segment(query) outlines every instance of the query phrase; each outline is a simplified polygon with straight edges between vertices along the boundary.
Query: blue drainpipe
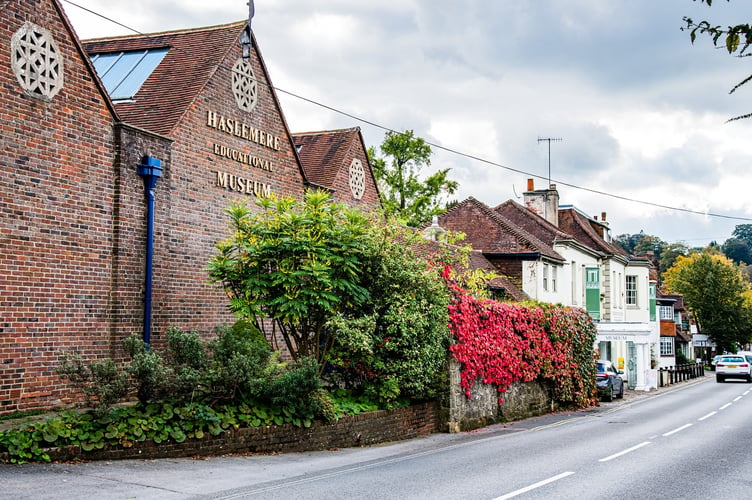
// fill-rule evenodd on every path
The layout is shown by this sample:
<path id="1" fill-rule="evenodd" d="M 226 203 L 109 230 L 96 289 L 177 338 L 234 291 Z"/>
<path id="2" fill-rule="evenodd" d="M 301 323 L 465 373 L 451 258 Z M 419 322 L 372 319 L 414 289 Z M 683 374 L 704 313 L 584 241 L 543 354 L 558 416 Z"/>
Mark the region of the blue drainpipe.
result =
<path id="1" fill-rule="evenodd" d="M 152 303 L 152 275 L 154 232 L 154 190 L 156 186 L 157 179 L 162 176 L 161 160 L 150 156 L 144 156 L 137 169 L 138 175 L 142 177 L 144 185 L 144 189 L 147 202 L 147 233 L 145 283 L 144 302 L 144 323 L 143 340 L 148 351 L 150 343 L 151 327 Z"/>

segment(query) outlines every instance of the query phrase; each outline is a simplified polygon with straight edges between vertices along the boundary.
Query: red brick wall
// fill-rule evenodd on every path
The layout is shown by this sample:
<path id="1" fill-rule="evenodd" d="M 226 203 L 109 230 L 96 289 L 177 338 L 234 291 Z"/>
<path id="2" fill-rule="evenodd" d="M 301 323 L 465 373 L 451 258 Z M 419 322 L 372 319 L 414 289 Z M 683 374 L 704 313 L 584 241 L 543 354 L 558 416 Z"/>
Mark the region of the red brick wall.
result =
<path id="1" fill-rule="evenodd" d="M 429 435 L 441 431 L 438 403 L 430 402 L 391 411 L 375 411 L 349 417 L 344 417 L 333 423 L 315 422 L 308 428 L 287 425 L 236 429 L 215 437 L 208 434 L 202 439 L 187 440 L 182 443 L 165 443 L 157 444 L 150 441 L 138 443 L 129 448 L 108 448 L 86 452 L 77 447 L 69 447 L 49 450 L 49 456 L 56 461 L 81 459 L 90 460 L 139 459 L 219 455 L 234 453 L 267 453 L 296 452 L 365 446 Z M 7 455 L 0 454 L 0 461 L 8 459 Z"/>
<path id="2" fill-rule="evenodd" d="M 332 185 L 333 191 L 332 197 L 335 200 L 366 211 L 374 210 L 380 207 L 380 202 L 378 190 L 375 180 L 369 167 L 367 154 L 361 141 L 355 141 L 349 153 L 345 158 L 344 165 L 339 171 Z M 350 185 L 349 167 L 353 159 L 359 159 L 365 171 L 365 189 L 361 199 L 356 199 L 353 194 Z"/>
<path id="3" fill-rule="evenodd" d="M 147 229 L 147 206 L 143 180 L 136 171 L 145 154 L 160 159 L 164 177 L 171 171 L 171 143 L 162 137 L 151 135 L 124 125 L 120 125 L 116 127 L 117 177 L 113 184 L 116 202 L 113 215 L 112 304 L 111 316 L 113 324 L 110 340 L 114 358 L 124 354 L 120 349 L 121 341 L 133 333 L 143 335 L 146 237 Z M 156 213 L 166 202 L 160 188 L 163 179 L 158 179 L 155 200 Z M 164 229 L 155 221 L 155 233 L 160 236 Z"/>
<path id="4" fill-rule="evenodd" d="M 113 242 L 114 181 L 113 119 L 86 66 L 71 35 L 52 2 L 41 1 L 5 2 L 0 10 L 0 187 L 0 402 L 0 411 L 44 406 L 65 397 L 67 392 L 55 374 L 59 351 L 76 348 L 91 358 L 109 355 L 110 301 Z M 64 85 L 58 94 L 48 101 L 28 96 L 10 69 L 10 39 L 26 20 L 51 31 L 63 60 Z"/>
<path id="5" fill-rule="evenodd" d="M 146 229 L 146 207 L 143 182 L 135 169 L 145 154 L 162 161 L 163 173 L 155 188 L 152 342 L 160 345 L 169 326 L 209 333 L 216 326 L 234 321 L 221 288 L 208 284 L 207 265 L 216 243 L 228 235 L 226 208 L 238 199 L 253 204 L 255 196 L 217 185 L 217 173 L 264 183 L 273 194 L 302 198 L 305 183 L 282 114 L 272 94 L 262 61 L 255 52 L 252 64 L 258 83 L 259 104 L 249 113 L 238 108 L 232 92 L 230 69 L 241 54 L 237 45 L 216 71 L 168 139 L 118 122 L 100 88 L 57 3 L 52 0 L 10 0 L 0 8 L 0 312 L 0 413 L 59 405 L 77 397 L 55 373 L 61 352 L 74 351 L 90 359 L 109 357 L 122 358 L 121 340 L 133 333 L 142 334 Z M 64 60 L 64 88 L 48 102 L 25 95 L 10 67 L 10 38 L 28 20 L 52 33 Z M 207 126 L 209 111 L 280 138 L 271 148 Z M 214 144 L 270 161 L 271 169 L 253 167 L 216 154 Z M 368 171 L 366 194 L 360 204 L 378 204 L 376 187 Z M 355 153 L 367 167 L 361 144 Z M 337 189 L 349 195 L 349 183 Z"/>
<path id="6" fill-rule="evenodd" d="M 217 171 L 269 185 L 271 193 L 302 198 L 304 187 L 302 175 L 280 112 L 269 88 L 264 70 L 256 56 L 252 61 L 254 72 L 258 80 L 258 103 L 250 113 L 239 109 L 232 92 L 230 69 L 241 55 L 238 45 L 218 68 L 199 97 L 190 108 L 172 135 L 175 140 L 170 165 L 158 183 L 154 273 L 154 323 L 153 338 L 158 341 L 170 325 L 209 333 L 217 325 L 231 323 L 234 319 L 227 311 L 228 300 L 220 287 L 209 284 L 206 269 L 216 243 L 228 236 L 228 217 L 225 211 L 231 204 L 240 201 L 253 205 L 256 196 L 217 186 Z M 278 150 L 227 133 L 207 125 L 209 112 L 240 122 L 280 138 Z M 215 154 L 214 144 L 249 154 L 271 162 L 271 172 Z"/>
<path id="7" fill-rule="evenodd" d="M 488 260 L 498 269 L 500 273 L 507 277 L 522 291 L 522 272 L 523 260 L 516 258 L 509 258 L 505 259 L 501 258 L 489 258 Z"/>

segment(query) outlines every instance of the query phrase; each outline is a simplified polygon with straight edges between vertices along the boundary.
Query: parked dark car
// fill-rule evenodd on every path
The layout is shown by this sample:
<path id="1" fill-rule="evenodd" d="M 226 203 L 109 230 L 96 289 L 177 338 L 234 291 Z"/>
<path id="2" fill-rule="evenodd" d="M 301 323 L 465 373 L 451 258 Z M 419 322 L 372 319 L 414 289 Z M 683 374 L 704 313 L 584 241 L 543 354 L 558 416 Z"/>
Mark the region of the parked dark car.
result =
<path id="1" fill-rule="evenodd" d="M 610 360 L 599 360 L 597 363 L 596 387 L 600 398 L 605 401 L 611 401 L 615 398 L 623 398 L 625 388 L 622 376 L 624 372 L 617 369 Z"/>

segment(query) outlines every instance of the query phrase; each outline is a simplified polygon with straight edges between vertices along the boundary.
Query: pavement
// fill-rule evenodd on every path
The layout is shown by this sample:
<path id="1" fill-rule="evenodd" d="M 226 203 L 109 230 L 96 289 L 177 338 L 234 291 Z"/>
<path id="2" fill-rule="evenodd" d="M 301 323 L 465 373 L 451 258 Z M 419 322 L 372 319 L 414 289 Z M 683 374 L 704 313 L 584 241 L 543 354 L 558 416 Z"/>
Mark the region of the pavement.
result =
<path id="1" fill-rule="evenodd" d="M 593 413 L 606 410 L 642 399 L 652 397 L 684 387 L 691 384 L 700 383 L 704 381 L 712 380 L 714 376 L 714 372 L 706 372 L 705 376 L 680 382 L 648 391 L 640 391 L 632 389 L 625 389 L 624 397 L 620 399 L 615 399 L 610 402 L 600 401 L 598 407 L 563 411 L 531 418 L 524 421 L 509 422 L 504 424 L 494 424 L 506 427 L 528 427 L 531 423 L 534 427 L 540 421 L 556 421 L 573 416 L 579 413 Z M 43 421 L 50 415 L 48 414 L 33 415 L 13 419 L 0 420 L 0 431 L 7 429 L 19 427 L 27 423 Z"/>
<path id="2" fill-rule="evenodd" d="M 653 396 L 671 391 L 689 385 L 713 379 L 715 373 L 706 371 L 705 375 L 706 376 L 675 383 L 671 385 L 662 387 L 648 391 L 639 391 L 632 389 L 625 389 L 624 399 L 616 399 L 611 403 L 601 402 L 601 405 L 612 405 L 613 403 L 628 402 L 638 399 Z"/>

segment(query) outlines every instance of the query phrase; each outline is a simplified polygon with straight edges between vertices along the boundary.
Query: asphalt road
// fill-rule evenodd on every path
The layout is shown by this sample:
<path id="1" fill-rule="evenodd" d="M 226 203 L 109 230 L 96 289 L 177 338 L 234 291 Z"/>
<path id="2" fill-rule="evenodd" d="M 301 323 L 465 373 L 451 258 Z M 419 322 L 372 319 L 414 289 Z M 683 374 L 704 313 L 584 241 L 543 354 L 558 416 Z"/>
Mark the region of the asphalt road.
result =
<path id="1" fill-rule="evenodd" d="M 398 498 L 402 499 L 451 498 L 493 499 L 516 498 L 595 499 L 746 498 L 752 490 L 752 428 L 748 424 L 752 409 L 752 385 L 740 382 L 718 383 L 710 377 L 643 396 L 628 392 L 626 399 L 579 412 L 553 414 L 505 425 L 495 425 L 470 433 L 432 435 L 426 438 L 373 447 L 305 453 L 216 457 L 204 459 L 136 460 L 74 464 L 52 464 L 0 465 L 0 498 L 25 499 L 99 498 L 104 499 L 231 499 L 248 498 L 281 499 Z"/>

